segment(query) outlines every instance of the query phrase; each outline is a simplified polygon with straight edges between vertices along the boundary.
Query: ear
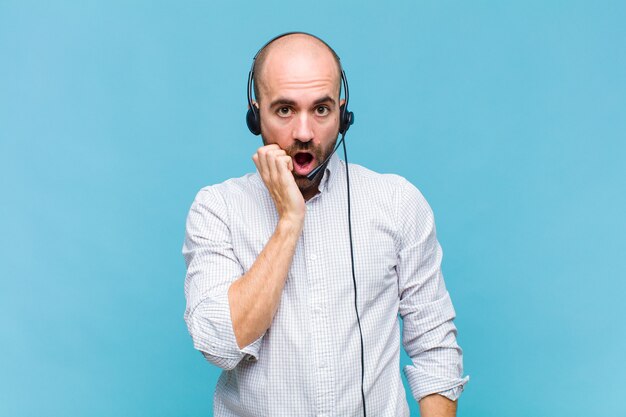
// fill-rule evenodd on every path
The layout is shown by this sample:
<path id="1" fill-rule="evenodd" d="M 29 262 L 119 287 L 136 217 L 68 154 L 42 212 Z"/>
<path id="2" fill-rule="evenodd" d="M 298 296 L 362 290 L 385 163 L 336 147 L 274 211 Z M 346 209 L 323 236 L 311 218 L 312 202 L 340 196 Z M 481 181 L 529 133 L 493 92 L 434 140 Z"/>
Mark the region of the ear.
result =
<path id="1" fill-rule="evenodd" d="M 344 105 L 345 103 L 345 97 L 344 99 L 340 99 L 339 103 L 340 105 L 340 107 Z"/>
<path id="2" fill-rule="evenodd" d="M 255 108 L 256 106 L 257 111 L 259 108 L 259 107 L 258 103 L 254 100 L 253 99 L 252 103 Z M 250 109 L 250 107 L 248 104 L 248 109 Z"/>

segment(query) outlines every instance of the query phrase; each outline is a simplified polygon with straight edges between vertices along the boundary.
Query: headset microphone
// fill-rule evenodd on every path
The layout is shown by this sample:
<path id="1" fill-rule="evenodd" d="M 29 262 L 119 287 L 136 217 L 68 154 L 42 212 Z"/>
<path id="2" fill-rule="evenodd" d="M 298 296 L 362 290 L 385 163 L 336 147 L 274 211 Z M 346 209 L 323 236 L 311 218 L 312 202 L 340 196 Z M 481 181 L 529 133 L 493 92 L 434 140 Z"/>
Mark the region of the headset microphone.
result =
<path id="1" fill-rule="evenodd" d="M 341 144 L 343 143 L 345 136 L 345 132 L 343 132 L 341 138 L 333 150 L 328 156 L 319 166 L 314 169 L 308 174 L 306 176 L 309 181 L 313 181 L 318 175 L 328 164 L 331 158 L 338 149 Z"/>

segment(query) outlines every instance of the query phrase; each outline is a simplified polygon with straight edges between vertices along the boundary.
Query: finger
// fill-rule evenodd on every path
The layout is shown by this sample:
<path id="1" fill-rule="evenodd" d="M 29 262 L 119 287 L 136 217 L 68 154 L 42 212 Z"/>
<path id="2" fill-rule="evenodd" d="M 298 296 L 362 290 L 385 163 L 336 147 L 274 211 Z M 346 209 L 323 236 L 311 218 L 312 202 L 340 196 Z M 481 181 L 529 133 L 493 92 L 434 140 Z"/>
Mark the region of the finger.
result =
<path id="1" fill-rule="evenodd" d="M 282 155 L 277 163 L 281 182 L 284 186 L 294 184 L 295 180 L 292 173 L 293 165 L 291 157 L 287 155 Z"/>
<path id="2" fill-rule="evenodd" d="M 257 150 L 257 154 L 259 155 L 259 159 L 261 160 L 265 159 L 265 163 L 263 163 L 264 167 L 268 159 L 268 156 L 274 154 L 285 154 L 285 151 L 280 148 L 276 145 L 274 144 L 261 147 Z"/>
<path id="3" fill-rule="evenodd" d="M 267 165 L 267 162 L 265 154 L 266 150 L 262 147 L 257 150 L 255 163 L 261 177 L 266 184 L 270 181 L 269 172 Z"/>
<path id="4" fill-rule="evenodd" d="M 278 171 L 276 164 L 276 158 L 286 155 L 285 151 L 275 144 L 263 146 L 257 150 L 257 166 L 261 175 L 270 192 L 274 193 L 276 187 L 279 187 L 280 181 L 280 174 Z"/>
<path id="5" fill-rule="evenodd" d="M 277 162 L 280 168 L 281 174 L 285 174 L 286 173 L 290 174 L 293 170 L 293 165 L 292 158 L 288 155 L 282 155 L 278 157 Z"/>
<path id="6" fill-rule="evenodd" d="M 259 161 L 259 157 L 257 153 L 255 153 L 252 157 L 252 159 L 257 169 L 258 170 L 260 171 Z"/>
<path id="7" fill-rule="evenodd" d="M 272 183 L 278 186 L 280 179 L 281 174 L 280 173 L 278 165 L 278 160 L 281 156 L 280 152 L 284 152 L 280 150 L 272 150 L 267 153 L 267 163 L 268 169 Z"/>
<path id="8" fill-rule="evenodd" d="M 264 149 L 268 151 L 272 150 L 276 150 L 281 149 L 277 144 L 268 144 L 270 145 L 265 145 L 258 149 Z"/>

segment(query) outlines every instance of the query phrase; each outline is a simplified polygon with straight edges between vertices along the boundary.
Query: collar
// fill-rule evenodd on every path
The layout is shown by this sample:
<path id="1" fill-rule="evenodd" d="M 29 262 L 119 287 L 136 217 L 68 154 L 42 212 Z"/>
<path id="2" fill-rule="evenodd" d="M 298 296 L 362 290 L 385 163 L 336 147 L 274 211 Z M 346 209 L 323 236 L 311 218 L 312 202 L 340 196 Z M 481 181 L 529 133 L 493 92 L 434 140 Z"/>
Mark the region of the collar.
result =
<path id="1" fill-rule="evenodd" d="M 319 188 L 319 194 L 323 194 L 326 190 L 330 191 L 330 190 L 337 179 L 339 170 L 340 170 L 341 166 L 339 158 L 336 152 L 331 157 L 324 171 L 323 177 L 320 183 Z"/>

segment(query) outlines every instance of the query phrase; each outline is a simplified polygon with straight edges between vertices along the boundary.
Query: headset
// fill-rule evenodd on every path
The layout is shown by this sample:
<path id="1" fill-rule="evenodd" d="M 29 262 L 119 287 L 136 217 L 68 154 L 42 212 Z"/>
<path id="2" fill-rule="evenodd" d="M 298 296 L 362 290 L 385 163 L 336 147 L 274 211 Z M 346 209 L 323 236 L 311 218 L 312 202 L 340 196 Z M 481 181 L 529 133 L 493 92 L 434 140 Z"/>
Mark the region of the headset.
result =
<path id="1" fill-rule="evenodd" d="M 333 155 L 343 143 L 343 148 L 346 172 L 347 192 L 347 207 L 351 262 L 351 266 L 354 289 L 354 303 L 360 338 L 361 354 L 361 394 L 363 409 L 363 416 L 367 417 L 364 390 L 364 347 L 363 338 L 357 302 L 357 288 L 356 284 L 354 255 L 352 235 L 349 173 L 346 146 L 344 141 L 346 132 L 354 122 L 354 113 L 348 110 L 349 96 L 349 89 L 346 75 L 342 67 L 340 59 L 334 50 L 323 40 L 316 36 L 309 33 L 296 31 L 281 34 L 271 39 L 262 46 L 254 56 L 248 77 L 247 90 L 248 110 L 246 116 L 246 122 L 249 129 L 255 136 L 261 134 L 261 130 L 260 115 L 258 107 L 254 103 L 252 94 L 253 92 L 254 72 L 256 60 L 260 53 L 269 45 L 275 41 L 286 36 L 296 34 L 301 34 L 310 36 L 322 42 L 333 54 L 339 66 L 344 93 L 345 102 L 340 107 L 340 120 L 338 133 L 342 135 L 334 149 L 324 161 L 306 176 L 311 181 L 324 170 Z"/>
<path id="2" fill-rule="evenodd" d="M 246 122 L 249 129 L 254 135 L 259 135 L 261 132 L 260 115 L 257 107 L 254 103 L 252 95 L 255 64 L 258 56 L 266 47 L 275 41 L 286 36 L 296 34 L 302 34 L 310 36 L 320 41 L 332 52 L 338 63 L 341 74 L 341 80 L 343 85 L 345 102 L 340 108 L 340 122 L 339 133 L 344 134 L 354 122 L 354 116 L 353 112 L 348 111 L 349 93 L 348 85 L 346 76 L 341 64 L 340 58 L 332 48 L 324 41 L 318 37 L 305 32 L 288 32 L 279 35 L 273 38 L 263 45 L 255 55 L 252 62 L 248 77 L 247 96 L 249 108 L 246 117 Z"/>

